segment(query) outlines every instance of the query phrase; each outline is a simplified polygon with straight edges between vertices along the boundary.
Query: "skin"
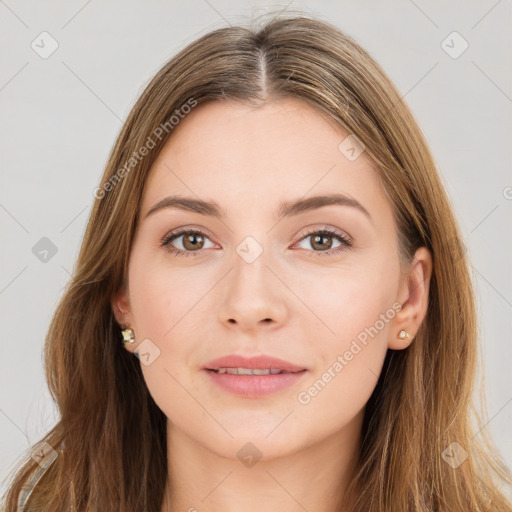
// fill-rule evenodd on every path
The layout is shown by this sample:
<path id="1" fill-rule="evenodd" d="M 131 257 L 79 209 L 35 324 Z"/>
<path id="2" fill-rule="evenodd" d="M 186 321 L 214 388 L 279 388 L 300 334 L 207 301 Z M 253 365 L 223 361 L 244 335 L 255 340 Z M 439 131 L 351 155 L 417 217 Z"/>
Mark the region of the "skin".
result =
<path id="1" fill-rule="evenodd" d="M 241 510 L 334 511 L 354 471 L 365 404 L 374 390 L 388 349 L 401 350 L 410 345 L 426 314 L 432 260 L 427 248 L 420 248 L 405 275 L 399 264 L 396 229 L 389 201 L 366 151 L 351 162 L 337 147 L 349 134 L 299 99 L 286 99 L 255 108 L 234 101 L 205 103 L 197 107 L 180 122 L 154 164 L 144 190 L 140 215 L 128 268 L 128 287 L 112 297 L 112 307 L 120 326 L 133 328 L 137 342 L 125 348 L 132 352 L 147 338 L 161 353 L 148 365 L 140 363 L 150 393 L 168 419 L 168 486 L 161 512 L 205 510 L 212 512 Z M 298 384 L 262 399 L 234 396 L 212 384 L 201 367 L 212 359 L 233 353 L 276 356 L 308 369 Z M 371 220 L 354 207 L 330 205 L 279 220 L 276 213 L 280 201 L 341 192 L 359 201 L 370 212 Z M 390 310 L 395 313 L 346 365 L 307 403 L 298 402 L 298 394 L 312 386 L 349 348 L 358 335 Z M 144 219 L 151 206 L 170 194 L 217 201 L 227 214 L 223 220 L 194 212 L 164 208 Z M 186 235 L 174 239 L 172 246 L 195 255 L 176 256 L 160 243 L 165 234 L 182 227 L 199 229 L 205 235 L 195 239 L 196 245 L 185 242 Z M 248 235 L 255 238 L 264 252 L 249 264 L 235 250 Z M 314 243 L 314 232 L 327 227 L 349 236 L 354 246 L 349 249 L 333 236 Z M 236 453 L 250 441 L 262 455 L 252 468 L 241 462 Z M 397 336 L 405 328 L 411 337 L 403 341 Z M 394 303 L 403 305 L 398 313 L 391 307 Z"/>

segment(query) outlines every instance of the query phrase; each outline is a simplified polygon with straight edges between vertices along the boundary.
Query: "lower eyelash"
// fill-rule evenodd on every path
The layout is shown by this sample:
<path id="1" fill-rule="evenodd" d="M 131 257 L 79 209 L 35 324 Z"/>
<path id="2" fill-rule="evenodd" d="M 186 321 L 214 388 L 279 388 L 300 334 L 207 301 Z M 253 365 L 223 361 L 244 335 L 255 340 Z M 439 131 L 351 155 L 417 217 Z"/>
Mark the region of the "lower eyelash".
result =
<path id="1" fill-rule="evenodd" d="M 324 251 L 311 251 L 314 253 L 320 255 L 330 255 L 339 252 L 339 251 L 352 248 L 352 241 L 345 235 L 327 228 L 307 233 L 301 233 L 302 238 L 300 240 L 309 236 L 316 235 L 328 235 L 328 236 L 336 239 L 342 243 L 342 246 Z M 200 251 L 185 251 L 176 248 L 169 243 L 179 237 L 186 234 L 194 234 L 199 235 L 204 238 L 209 238 L 205 234 L 200 231 L 194 230 L 184 230 L 174 233 L 172 233 L 163 238 L 161 242 L 161 246 L 166 246 L 167 250 L 177 256 L 197 256 Z"/>

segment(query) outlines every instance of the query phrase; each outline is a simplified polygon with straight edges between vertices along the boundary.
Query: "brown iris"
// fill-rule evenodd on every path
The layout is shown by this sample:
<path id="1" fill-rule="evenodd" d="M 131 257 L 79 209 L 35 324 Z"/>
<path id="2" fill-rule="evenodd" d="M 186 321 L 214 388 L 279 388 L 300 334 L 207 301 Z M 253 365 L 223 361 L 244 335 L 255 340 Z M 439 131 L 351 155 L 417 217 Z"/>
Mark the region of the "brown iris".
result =
<path id="1" fill-rule="evenodd" d="M 200 249 L 203 247 L 204 243 L 204 238 L 202 235 L 194 233 L 189 233 L 191 234 L 183 235 L 183 245 L 187 250 L 191 250 Z M 188 247 L 187 244 L 191 244 Z M 196 240 L 200 240 L 199 242 Z"/>
<path id="2" fill-rule="evenodd" d="M 315 234 L 317 235 L 311 235 L 311 246 L 317 249 L 329 249 L 332 245 L 332 237 L 330 236 L 319 234 Z M 330 239 L 330 244 L 329 242 L 328 247 L 322 246 L 322 244 L 317 243 L 322 239 Z"/>

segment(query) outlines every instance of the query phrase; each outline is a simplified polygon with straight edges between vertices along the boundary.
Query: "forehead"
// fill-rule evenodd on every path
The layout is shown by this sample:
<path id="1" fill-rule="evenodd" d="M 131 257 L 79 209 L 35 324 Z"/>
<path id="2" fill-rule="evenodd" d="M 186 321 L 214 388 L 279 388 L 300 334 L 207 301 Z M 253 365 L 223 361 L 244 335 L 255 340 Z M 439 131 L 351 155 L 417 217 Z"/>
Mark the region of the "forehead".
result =
<path id="1" fill-rule="evenodd" d="M 279 202 L 305 196 L 340 192 L 350 195 L 365 205 L 368 210 L 386 210 L 390 215 L 390 206 L 381 185 L 372 160 L 364 151 L 356 160 L 349 160 L 339 147 L 350 133 L 300 99 L 281 99 L 256 108 L 233 101 L 213 101 L 195 107 L 175 128 L 153 165 L 145 187 L 142 205 L 143 215 L 157 202 L 167 195 L 176 194 L 214 200 L 220 203 L 227 214 L 239 214 L 250 210 L 275 207 Z"/>

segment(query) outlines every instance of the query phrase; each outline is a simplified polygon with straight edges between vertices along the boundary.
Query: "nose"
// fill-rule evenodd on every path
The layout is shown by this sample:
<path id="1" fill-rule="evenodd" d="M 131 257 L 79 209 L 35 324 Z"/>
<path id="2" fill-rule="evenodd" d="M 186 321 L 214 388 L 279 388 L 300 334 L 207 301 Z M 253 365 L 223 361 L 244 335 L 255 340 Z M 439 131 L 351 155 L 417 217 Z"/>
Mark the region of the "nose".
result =
<path id="1" fill-rule="evenodd" d="M 277 328 L 285 323 L 288 312 L 286 304 L 286 290 L 282 283 L 275 275 L 275 270 L 271 270 L 267 265 L 267 259 L 264 251 L 255 261 L 248 262 L 238 254 L 234 253 L 232 269 L 226 277 L 223 292 L 223 300 L 219 309 L 220 321 L 231 328 L 237 326 L 242 331 L 252 331 L 264 328 Z"/>

